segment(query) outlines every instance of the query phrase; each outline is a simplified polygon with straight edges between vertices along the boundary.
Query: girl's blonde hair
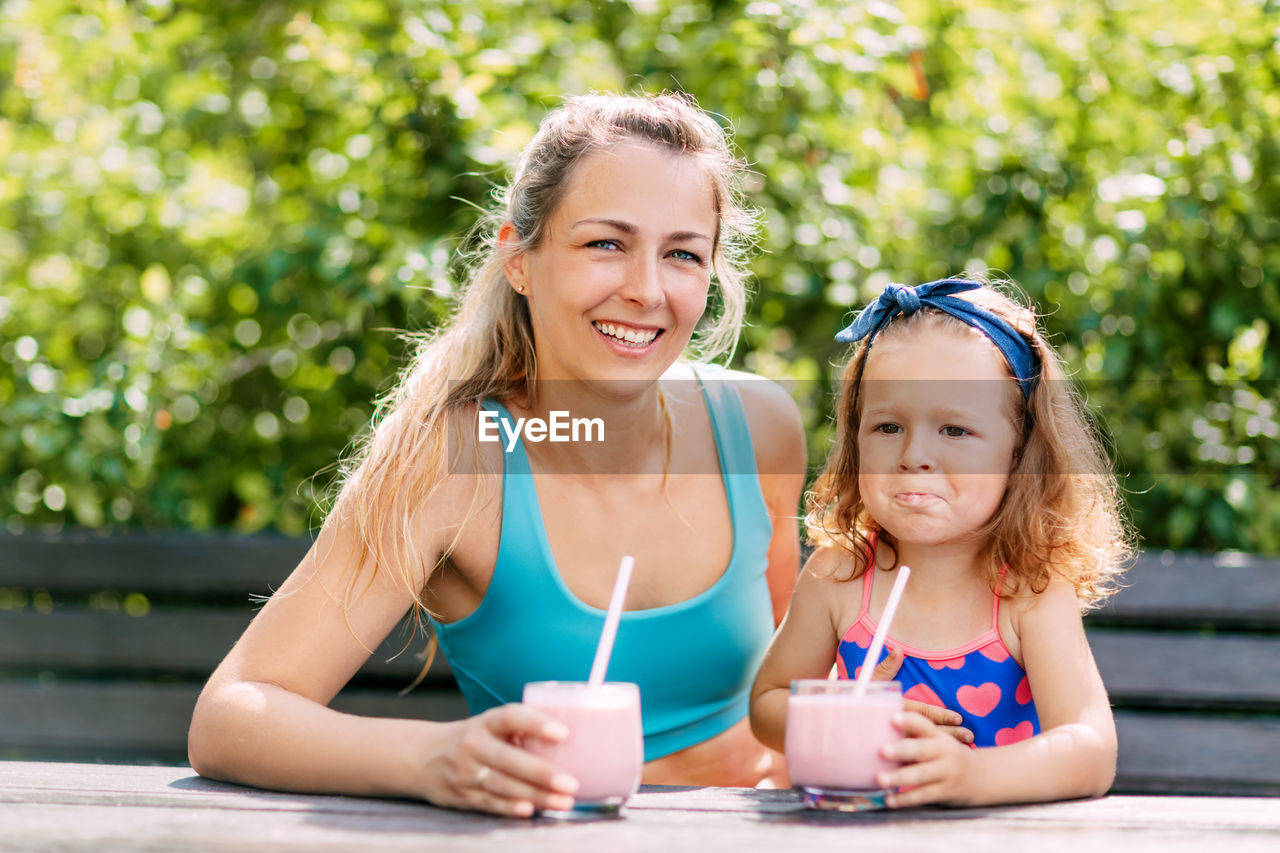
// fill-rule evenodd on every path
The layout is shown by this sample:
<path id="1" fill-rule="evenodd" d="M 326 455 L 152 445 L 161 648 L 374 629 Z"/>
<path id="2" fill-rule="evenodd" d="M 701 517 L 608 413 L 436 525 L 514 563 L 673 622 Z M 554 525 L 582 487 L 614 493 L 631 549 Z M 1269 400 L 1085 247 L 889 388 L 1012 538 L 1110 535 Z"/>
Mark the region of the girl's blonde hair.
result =
<path id="1" fill-rule="evenodd" d="M 1121 512 L 1116 479 L 1099 437 L 1089 421 L 1080 395 L 1067 378 L 1061 359 L 1039 330 L 1035 313 L 989 285 L 954 295 L 988 310 L 1016 329 L 1040 359 L 1041 373 L 1028 399 L 1022 395 L 1010 370 L 1009 414 L 1020 435 L 1006 492 L 997 510 L 982 531 L 985 543 L 977 559 L 992 588 L 1009 597 L 1028 587 L 1035 594 L 1044 590 L 1054 574 L 1072 583 L 1086 611 L 1117 590 L 1114 582 L 1132 556 L 1131 535 Z M 813 545 L 835 545 L 853 554 L 852 571 L 841 580 L 859 578 L 874 562 L 867 559 L 873 535 L 892 547 L 892 541 L 869 514 L 858 488 L 858 437 L 861 414 L 860 384 L 868 353 L 868 341 L 860 342 L 842 373 L 837 413 L 837 439 L 824 469 L 807 498 L 807 532 Z M 970 330 L 971 326 L 938 310 L 925 307 L 912 314 L 895 316 L 875 337 L 906 335 L 925 328 Z M 1009 568 L 1003 582 L 999 575 L 1006 564 Z"/>
<path id="2" fill-rule="evenodd" d="M 651 144 L 674 155 L 695 157 L 710 179 L 718 222 L 711 259 L 712 282 L 719 290 L 720 315 L 690 344 L 694 355 L 708 359 L 731 354 L 741 328 L 746 302 L 745 250 L 751 245 L 754 218 L 743 203 L 736 179 L 744 165 L 732 154 L 728 134 L 689 97 L 681 94 L 638 96 L 594 94 L 571 98 L 547 116 L 520 158 L 512 184 L 495 194 L 497 205 L 476 228 L 480 241 L 458 306 L 449 323 L 417 340 L 415 352 L 394 389 L 378 402 L 373 429 L 340 468 L 338 496 L 330 513 L 354 525 L 358 538 L 355 567 L 371 560 L 374 573 L 389 560 L 425 611 L 420 588 L 424 552 L 414 515 L 450 471 L 450 435 L 459 435 L 460 419 L 483 400 L 531 399 L 537 371 L 530 315 L 524 297 L 514 291 L 503 272 L 503 263 L 515 254 L 539 247 L 578 162 L 593 153 L 627 141 Z M 514 247 L 500 251 L 496 233 L 509 220 L 520 237 Z M 349 602 L 359 573 L 370 581 L 373 573 L 351 572 L 345 594 Z"/>

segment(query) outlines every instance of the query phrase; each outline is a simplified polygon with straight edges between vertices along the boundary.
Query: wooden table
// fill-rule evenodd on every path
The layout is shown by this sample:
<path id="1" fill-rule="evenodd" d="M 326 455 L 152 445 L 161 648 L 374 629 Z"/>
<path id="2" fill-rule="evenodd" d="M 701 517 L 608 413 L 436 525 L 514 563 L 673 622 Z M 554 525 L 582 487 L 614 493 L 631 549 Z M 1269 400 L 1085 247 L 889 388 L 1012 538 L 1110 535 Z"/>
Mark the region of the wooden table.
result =
<path id="1" fill-rule="evenodd" d="M 796 792 L 725 788 L 683 788 L 647 786 L 632 800 L 623 819 L 565 824 L 544 819 L 510 820 L 442 809 L 414 802 L 273 793 L 204 780 L 185 767 L 23 762 L 0 762 L 0 851 L 306 850 L 323 851 L 606 851 L 612 853 L 635 851 L 816 851 L 940 851 L 1063 851 L 1093 853 L 1104 850 L 1214 853 L 1280 849 L 1280 799 L 1252 798 L 1111 796 L 1102 799 L 1040 805 L 977 809 L 927 809 L 846 815 L 805 813 Z"/>

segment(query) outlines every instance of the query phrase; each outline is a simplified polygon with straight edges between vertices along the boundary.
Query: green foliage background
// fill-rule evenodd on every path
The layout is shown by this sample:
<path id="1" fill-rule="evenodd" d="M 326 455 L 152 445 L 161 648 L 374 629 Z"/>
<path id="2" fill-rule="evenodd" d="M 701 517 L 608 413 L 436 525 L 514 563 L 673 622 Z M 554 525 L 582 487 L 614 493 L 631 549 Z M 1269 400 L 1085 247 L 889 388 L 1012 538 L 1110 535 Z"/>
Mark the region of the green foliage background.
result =
<path id="1" fill-rule="evenodd" d="M 735 127 L 738 146 L 755 168 L 747 189 L 764 222 L 751 321 L 736 360 L 765 375 L 791 379 L 810 424 L 814 463 L 827 449 L 830 366 L 843 355 L 830 338 L 848 310 L 891 281 L 916 283 L 961 270 L 1010 275 L 1035 299 L 1109 433 L 1145 546 L 1280 552 L 1277 350 L 1269 335 L 1280 319 L 1280 58 L 1275 1 L 1210 0 L 805 2 L 581 2 L 374 0 L 196 3 L 0 1 L 0 516 L 11 531 L 58 526 L 306 530 L 315 520 L 316 477 L 362 427 L 404 352 L 394 329 L 427 329 L 448 313 L 457 243 L 540 119 L 566 92 L 683 89 Z"/>

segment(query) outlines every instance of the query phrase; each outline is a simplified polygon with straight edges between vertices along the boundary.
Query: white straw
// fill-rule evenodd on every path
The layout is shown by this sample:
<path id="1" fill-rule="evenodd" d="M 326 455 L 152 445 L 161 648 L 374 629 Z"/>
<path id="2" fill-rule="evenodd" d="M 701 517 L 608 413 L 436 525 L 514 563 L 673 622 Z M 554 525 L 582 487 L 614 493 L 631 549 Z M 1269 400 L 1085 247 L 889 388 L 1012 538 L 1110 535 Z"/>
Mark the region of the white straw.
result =
<path id="1" fill-rule="evenodd" d="M 900 567 L 895 583 L 892 588 L 862 666 L 855 683 L 854 695 L 858 695 L 866 690 L 866 685 L 870 682 L 889 631 L 890 626 L 911 570 L 905 565 Z M 867 571 L 875 571 L 874 566 L 869 566 Z"/>
<path id="2" fill-rule="evenodd" d="M 622 557 L 602 632 L 589 678 L 589 686 L 596 687 L 603 684 L 631 574 L 634 564 L 634 558 L 630 555 Z"/>

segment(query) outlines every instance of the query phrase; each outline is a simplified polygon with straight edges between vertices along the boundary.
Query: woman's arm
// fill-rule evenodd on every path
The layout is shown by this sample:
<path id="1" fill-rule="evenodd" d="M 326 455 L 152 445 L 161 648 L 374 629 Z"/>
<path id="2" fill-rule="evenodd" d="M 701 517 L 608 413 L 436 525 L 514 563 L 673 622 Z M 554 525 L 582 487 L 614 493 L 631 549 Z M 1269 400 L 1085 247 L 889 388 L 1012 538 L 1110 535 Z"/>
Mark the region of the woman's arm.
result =
<path id="1" fill-rule="evenodd" d="M 886 748 L 886 756 L 912 763 L 887 775 L 882 780 L 888 787 L 915 786 L 912 790 L 893 795 L 891 805 L 901 807 L 934 802 L 969 805 L 1042 801 L 1102 795 L 1109 789 L 1115 774 L 1116 734 L 1108 700 L 1085 636 L 1077 599 L 1070 585 L 1056 580 L 1042 593 L 1029 600 L 1015 618 L 1026 671 L 1041 724 L 1041 734 L 1008 746 L 970 750 L 939 734 L 932 724 L 915 714 L 905 714 L 902 725 L 906 738 Z"/>
<path id="2" fill-rule="evenodd" d="M 391 566 L 360 565 L 349 603 L 344 592 L 352 578 L 355 535 L 349 526 L 332 516 L 306 557 L 265 606 L 208 681 L 197 703 L 189 735 L 189 759 L 200 775 L 274 789 L 425 798 L 437 804 L 519 815 L 531 814 L 533 808 L 564 808 L 575 784 L 558 777 L 554 767 L 511 743 L 515 736 L 562 739 L 564 728 L 534 710 L 515 705 L 494 709 L 475 718 L 453 722 L 368 718 L 339 713 L 326 706 L 415 602 L 408 587 Z M 427 544 L 439 554 L 446 534 L 443 529 Z M 439 498 L 459 498 L 447 488 L 440 489 Z"/>

